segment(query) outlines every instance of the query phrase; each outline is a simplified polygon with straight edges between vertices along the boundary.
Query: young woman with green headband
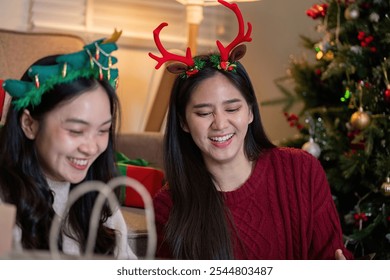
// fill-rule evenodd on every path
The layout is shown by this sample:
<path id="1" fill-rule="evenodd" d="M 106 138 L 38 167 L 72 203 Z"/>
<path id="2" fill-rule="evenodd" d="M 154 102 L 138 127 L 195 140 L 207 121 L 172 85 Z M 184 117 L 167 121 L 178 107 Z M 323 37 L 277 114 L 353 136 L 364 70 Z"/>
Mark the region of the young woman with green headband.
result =
<path id="1" fill-rule="evenodd" d="M 16 225 L 14 232 L 14 249 L 31 250 L 49 250 L 49 240 L 50 230 L 55 213 L 64 219 L 57 247 L 65 254 L 79 256 L 85 253 L 89 230 L 90 218 L 98 193 L 94 192 L 87 193 L 74 203 L 67 215 L 64 213 L 70 192 L 81 183 L 92 180 L 106 182 L 118 175 L 114 159 L 115 127 L 119 109 L 115 86 L 117 78 L 117 69 L 111 67 L 117 61 L 110 53 L 117 48 L 115 43 L 100 40 L 86 46 L 81 52 L 56 56 L 46 57 L 34 63 L 20 80 L 6 80 L 3 88 L 13 97 L 0 138 L 0 200 L 6 203 L 14 204 L 17 208 Z M 95 254 L 124 259 L 136 258 L 127 241 L 127 228 L 120 210 L 112 211 L 106 204 L 102 210 L 98 223 L 96 243 L 94 247 Z"/>

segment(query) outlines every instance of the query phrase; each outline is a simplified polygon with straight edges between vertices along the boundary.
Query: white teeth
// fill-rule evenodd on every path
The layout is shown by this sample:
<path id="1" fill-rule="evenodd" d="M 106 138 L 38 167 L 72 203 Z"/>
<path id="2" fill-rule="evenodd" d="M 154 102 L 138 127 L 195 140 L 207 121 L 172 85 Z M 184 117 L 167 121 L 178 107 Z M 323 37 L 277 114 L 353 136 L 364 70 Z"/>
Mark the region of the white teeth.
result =
<path id="1" fill-rule="evenodd" d="M 76 165 L 83 166 L 87 165 L 88 161 L 86 160 L 77 159 L 73 158 L 70 158 L 70 161 L 76 164 Z"/>
<path id="2" fill-rule="evenodd" d="M 230 134 L 226 135 L 222 137 L 210 137 L 211 140 L 217 142 L 223 142 L 228 140 L 233 137 L 234 134 Z"/>

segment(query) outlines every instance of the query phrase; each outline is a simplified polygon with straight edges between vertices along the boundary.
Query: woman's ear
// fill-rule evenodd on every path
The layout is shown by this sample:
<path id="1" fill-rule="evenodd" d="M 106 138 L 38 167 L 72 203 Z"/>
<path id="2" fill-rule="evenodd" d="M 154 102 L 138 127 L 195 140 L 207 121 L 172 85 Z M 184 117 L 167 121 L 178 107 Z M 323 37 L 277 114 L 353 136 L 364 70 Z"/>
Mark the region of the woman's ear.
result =
<path id="1" fill-rule="evenodd" d="M 248 125 L 253 122 L 254 117 L 253 113 L 253 109 L 251 108 L 254 106 L 250 106 L 249 109 L 249 121 Z"/>
<path id="2" fill-rule="evenodd" d="M 187 123 L 181 119 L 180 120 L 180 125 L 183 130 L 188 133 L 190 133 L 190 131 L 189 131 Z"/>
<path id="3" fill-rule="evenodd" d="M 34 140 L 38 132 L 39 125 L 38 121 L 33 118 L 30 114 L 30 112 L 26 109 L 25 108 L 20 118 L 21 127 L 26 137 L 31 140 Z"/>

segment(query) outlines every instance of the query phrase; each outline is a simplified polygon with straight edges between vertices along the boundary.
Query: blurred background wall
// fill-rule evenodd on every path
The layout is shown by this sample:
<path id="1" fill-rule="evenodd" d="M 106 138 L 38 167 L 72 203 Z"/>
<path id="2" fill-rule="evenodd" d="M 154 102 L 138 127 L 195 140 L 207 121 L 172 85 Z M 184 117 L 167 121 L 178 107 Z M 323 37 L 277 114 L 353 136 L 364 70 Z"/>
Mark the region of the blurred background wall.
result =
<path id="1" fill-rule="evenodd" d="M 32 6 L 32 0 L 0 0 L 0 28 L 21 31 L 71 33 L 81 36 L 86 42 L 101 37 L 107 36 L 115 27 L 123 30 L 123 35 L 119 42 L 120 49 L 116 54 L 119 60 L 118 67 L 120 71 L 120 85 L 118 91 L 122 106 L 122 114 L 121 133 L 142 131 L 144 122 L 153 99 L 151 85 L 158 83 L 158 76 L 154 70 L 155 62 L 146 54 L 151 51 L 157 53 L 152 37 L 152 31 L 161 21 L 169 21 L 168 15 L 160 10 L 166 7 L 144 7 L 146 2 L 135 1 L 133 5 L 127 0 L 120 1 L 123 5 L 129 2 L 126 7 L 135 14 L 123 19 L 116 15 L 117 11 L 111 8 L 113 2 L 106 0 L 108 6 L 103 11 L 104 16 L 98 22 L 106 21 L 106 29 L 98 26 L 94 29 L 74 27 L 71 19 L 68 27 L 66 23 L 58 26 L 52 23 L 39 25 L 39 21 L 34 18 L 40 14 L 34 10 L 39 6 Z M 286 71 L 291 55 L 298 57 L 304 55 L 299 38 L 300 33 L 313 37 L 315 33 L 315 22 L 305 14 L 306 10 L 319 1 L 309 0 L 263 0 L 256 2 L 238 4 L 246 20 L 253 24 L 252 42 L 247 44 L 248 50 L 242 61 L 250 75 L 260 103 L 283 96 L 275 85 L 274 80 L 286 75 Z M 276 142 L 295 133 L 295 129 L 290 128 L 282 112 L 282 106 L 261 106 L 261 114 L 266 131 L 272 140 Z M 177 32 L 179 27 L 185 39 L 185 10 L 175 0 L 166 0 L 164 5 L 178 5 L 174 20 L 183 24 L 170 24 L 169 29 Z M 39 5 L 46 7 L 59 2 L 74 3 L 71 5 L 90 5 L 95 1 L 87 0 L 39 0 Z M 236 34 L 235 19 L 224 28 L 228 38 L 234 38 Z M 185 40 L 174 38 L 171 41 L 173 47 L 183 50 L 187 47 Z M 133 11 L 133 9 L 156 9 L 152 16 L 145 15 L 142 19 L 143 11 Z M 205 21 L 201 23 L 200 33 L 206 32 L 211 24 Z M 115 26 L 111 26 L 107 18 L 117 19 Z M 136 15 L 140 15 L 143 22 L 130 22 L 130 19 L 137 20 Z M 133 33 L 144 27 L 146 31 L 142 33 Z M 210 16 L 207 11 L 215 7 L 205 9 L 206 16 Z M 126 21 L 127 25 L 123 27 L 120 23 Z M 123 9 L 119 9 L 124 13 L 130 13 Z M 77 19 L 77 14 L 69 18 Z M 88 14 L 87 10 L 82 14 Z"/>

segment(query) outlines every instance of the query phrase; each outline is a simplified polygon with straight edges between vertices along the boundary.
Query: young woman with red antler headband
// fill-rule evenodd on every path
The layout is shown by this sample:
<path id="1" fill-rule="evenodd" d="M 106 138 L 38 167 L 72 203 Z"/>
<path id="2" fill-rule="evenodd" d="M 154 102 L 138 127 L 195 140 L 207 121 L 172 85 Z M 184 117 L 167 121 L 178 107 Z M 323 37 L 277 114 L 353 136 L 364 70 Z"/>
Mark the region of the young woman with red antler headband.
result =
<path id="1" fill-rule="evenodd" d="M 169 54 L 159 41 L 159 33 L 166 23 L 161 24 L 154 32 L 155 41 L 163 57 L 150 54 L 158 63 L 156 69 L 168 61 L 176 61 L 167 70 L 179 74 L 173 87 L 170 100 L 164 144 L 164 157 L 167 186 L 154 197 L 156 222 L 159 238 L 157 257 L 184 259 L 345 259 L 353 256 L 344 248 L 339 219 L 324 172 L 318 160 L 302 150 L 275 147 L 266 136 L 261 122 L 258 104 L 249 77 L 239 60 L 245 54 L 246 48 L 241 43 L 251 41 L 251 24 L 245 34 L 244 22 L 238 6 L 219 0 L 221 4 L 232 10 L 236 14 L 239 25 L 239 34 L 226 48 L 217 40 L 219 54 L 193 57 L 189 48 L 185 57 Z"/>

